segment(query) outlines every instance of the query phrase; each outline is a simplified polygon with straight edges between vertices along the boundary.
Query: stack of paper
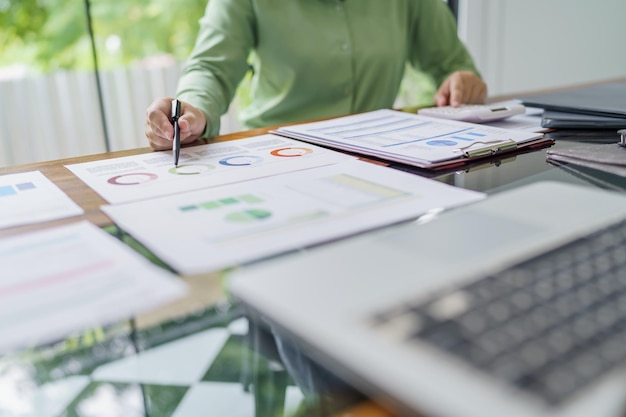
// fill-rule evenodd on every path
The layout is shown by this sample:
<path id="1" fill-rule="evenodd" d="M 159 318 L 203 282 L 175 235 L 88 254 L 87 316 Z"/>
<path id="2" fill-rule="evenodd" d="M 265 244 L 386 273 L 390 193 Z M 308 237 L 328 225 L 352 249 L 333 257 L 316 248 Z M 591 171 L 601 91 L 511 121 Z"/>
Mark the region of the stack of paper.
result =
<path id="1" fill-rule="evenodd" d="M 284 127 L 279 128 L 275 133 L 322 145 L 423 168 L 444 168 L 456 164 L 463 164 L 474 159 L 529 146 L 546 143 L 541 134 L 527 131 L 506 129 L 487 125 L 469 123 L 429 117 L 385 109 L 323 121 Z"/>
<path id="2" fill-rule="evenodd" d="M 70 333 L 128 318 L 137 313 L 170 301 L 185 294 L 185 285 L 170 273 L 152 264 L 110 235 L 87 222 L 80 222 L 69 225 L 0 240 L 0 304 L 0 353 L 16 348 L 32 346 L 61 339 Z"/>
<path id="3" fill-rule="evenodd" d="M 246 182 L 143 201 L 102 207 L 103 211 L 119 225 L 176 270 L 185 274 L 201 273 L 225 268 L 330 241 L 373 229 L 416 218 L 433 210 L 437 211 L 482 199 L 486 195 L 400 171 L 356 160 Z"/>

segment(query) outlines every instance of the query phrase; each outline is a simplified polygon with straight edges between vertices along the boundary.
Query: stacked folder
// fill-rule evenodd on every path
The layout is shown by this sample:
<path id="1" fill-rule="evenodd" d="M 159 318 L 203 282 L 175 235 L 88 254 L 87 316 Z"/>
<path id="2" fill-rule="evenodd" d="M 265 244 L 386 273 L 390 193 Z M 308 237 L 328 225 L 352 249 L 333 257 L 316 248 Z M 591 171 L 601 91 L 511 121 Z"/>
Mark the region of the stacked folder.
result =
<path id="1" fill-rule="evenodd" d="M 619 129 L 626 128 L 626 83 L 612 83 L 601 85 L 591 86 L 567 91 L 539 94 L 524 97 L 521 100 L 524 105 L 531 107 L 543 108 L 542 127 L 548 128 L 585 129 Z"/>

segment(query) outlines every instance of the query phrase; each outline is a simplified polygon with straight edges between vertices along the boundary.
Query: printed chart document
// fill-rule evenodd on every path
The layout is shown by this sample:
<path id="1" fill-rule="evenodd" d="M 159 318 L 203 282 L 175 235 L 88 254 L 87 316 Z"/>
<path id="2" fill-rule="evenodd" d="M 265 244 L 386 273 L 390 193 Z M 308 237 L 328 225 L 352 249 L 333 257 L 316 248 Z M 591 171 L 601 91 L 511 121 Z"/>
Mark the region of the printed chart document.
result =
<path id="1" fill-rule="evenodd" d="M 509 152 L 540 140 L 545 143 L 540 133 L 500 128 L 482 124 L 476 124 L 428 117 L 411 113 L 384 109 L 324 121 L 281 127 L 276 133 L 322 145 L 423 168 L 446 168 L 453 164 L 464 164 L 470 160 L 503 152 Z"/>
<path id="2" fill-rule="evenodd" d="M 0 335 L 0 353 L 19 347 L 27 347 L 58 340 L 70 333 L 128 318 L 134 314 L 172 300 L 185 294 L 187 287 L 172 274 L 154 265 L 105 232 L 87 222 L 80 222 L 72 224 L 0 240 Z"/>
<path id="3" fill-rule="evenodd" d="M 419 217 L 430 210 L 438 210 L 483 199 L 484 194 L 455 187 L 411 174 L 361 161 L 355 160 L 337 164 L 231 185 L 120 205 L 103 206 L 102 210 L 124 229 L 177 271 L 188 275 L 217 270 L 285 252 L 333 240 L 364 231 Z"/>
<path id="4" fill-rule="evenodd" d="M 69 165 L 66 167 L 110 203 L 121 203 L 244 181 L 256 178 L 332 164 L 341 161 L 355 158 L 344 154 L 302 142 L 270 134 L 249 138 L 185 148 L 181 150 L 179 167 L 174 167 L 171 150 Z"/>
<path id="5" fill-rule="evenodd" d="M 0 176 L 0 228 L 4 228 L 33 223 L 48 221 L 82 214 L 83 210 L 60 189 L 39 171 L 27 172 Z"/>

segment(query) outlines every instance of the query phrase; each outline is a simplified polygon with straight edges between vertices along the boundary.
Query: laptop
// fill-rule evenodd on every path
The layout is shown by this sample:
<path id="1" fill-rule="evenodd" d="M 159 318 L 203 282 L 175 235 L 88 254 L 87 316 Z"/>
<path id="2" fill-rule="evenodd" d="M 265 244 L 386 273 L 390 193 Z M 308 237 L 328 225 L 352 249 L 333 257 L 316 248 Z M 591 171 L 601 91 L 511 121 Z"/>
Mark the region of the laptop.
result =
<path id="1" fill-rule="evenodd" d="M 275 258 L 240 268 L 229 277 L 229 287 L 234 297 L 299 344 L 303 352 L 363 392 L 401 414 L 446 417 L 622 416 L 626 402 L 626 195 L 579 185 L 554 182 L 538 182 L 493 195 L 480 202 L 448 211 L 428 221 L 422 219 L 284 257 Z"/>
<path id="2" fill-rule="evenodd" d="M 535 94 L 522 97 L 520 100 L 525 106 L 542 108 L 547 110 L 613 117 L 626 117 L 626 83 L 612 83 L 608 84 L 598 85 L 557 92 Z"/>

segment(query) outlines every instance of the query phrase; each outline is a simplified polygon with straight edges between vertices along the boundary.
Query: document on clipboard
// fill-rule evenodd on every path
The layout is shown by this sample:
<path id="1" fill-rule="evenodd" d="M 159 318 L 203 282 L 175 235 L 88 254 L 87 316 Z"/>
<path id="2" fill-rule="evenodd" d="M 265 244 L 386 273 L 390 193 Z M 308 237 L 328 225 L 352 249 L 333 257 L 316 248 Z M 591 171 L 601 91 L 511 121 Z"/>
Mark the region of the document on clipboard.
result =
<path id="1" fill-rule="evenodd" d="M 440 169 L 461 166 L 479 159 L 523 149 L 545 146 L 554 141 L 545 138 L 539 133 L 499 128 L 491 126 L 429 117 L 416 114 L 386 109 L 382 109 L 333 119 L 278 128 L 273 133 L 333 148 L 427 169 Z"/>

